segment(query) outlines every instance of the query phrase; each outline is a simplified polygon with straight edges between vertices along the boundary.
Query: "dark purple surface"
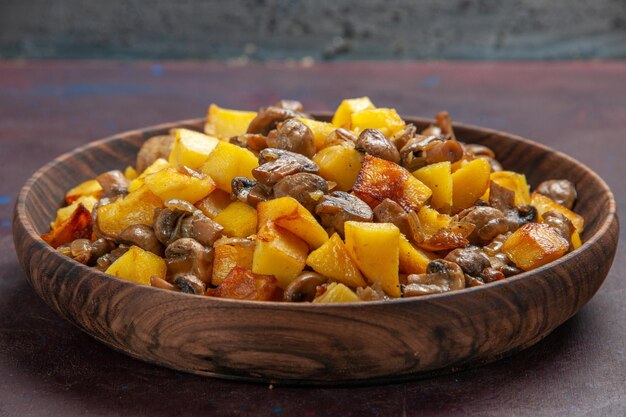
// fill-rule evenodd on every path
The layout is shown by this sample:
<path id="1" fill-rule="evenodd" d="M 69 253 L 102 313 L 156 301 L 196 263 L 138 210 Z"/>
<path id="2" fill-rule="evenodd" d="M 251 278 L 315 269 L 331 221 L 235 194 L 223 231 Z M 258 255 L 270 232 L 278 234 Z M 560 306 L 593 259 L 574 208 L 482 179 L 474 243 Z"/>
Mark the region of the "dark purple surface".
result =
<path id="1" fill-rule="evenodd" d="M 421 415 L 514 416 L 626 416 L 626 297 L 624 244 L 620 244 L 614 265 L 603 287 L 586 307 L 539 344 L 514 356 L 482 367 L 436 378 L 378 386 L 326 388 L 269 386 L 197 377 L 139 362 L 109 349 L 57 317 L 28 287 L 14 253 L 10 227 L 11 212 L 20 187 L 37 168 L 64 152 L 89 141 L 124 130 L 203 115 L 209 103 L 253 109 L 281 98 L 301 99 L 309 110 L 333 110 L 342 97 L 369 95 L 377 106 L 394 106 L 401 113 L 428 117 L 445 108 L 455 120 L 516 133 L 570 154 L 595 170 L 608 182 L 616 196 L 623 220 L 626 203 L 625 161 L 626 155 L 626 62 L 516 63 L 348 63 L 307 67 L 283 64 L 239 67 L 213 63 L 169 63 L 53 62 L 0 62 L 0 416 L 50 416 L 101 415 L 113 416 L 230 415 L 307 416 L 417 416 Z"/>

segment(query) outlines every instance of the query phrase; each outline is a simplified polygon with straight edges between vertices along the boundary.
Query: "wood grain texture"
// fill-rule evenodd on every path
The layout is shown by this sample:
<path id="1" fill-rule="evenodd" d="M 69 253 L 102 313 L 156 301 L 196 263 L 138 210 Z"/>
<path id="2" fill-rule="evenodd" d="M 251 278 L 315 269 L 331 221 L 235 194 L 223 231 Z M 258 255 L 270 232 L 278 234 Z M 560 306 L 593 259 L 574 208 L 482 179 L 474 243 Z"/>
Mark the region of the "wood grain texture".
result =
<path id="1" fill-rule="evenodd" d="M 134 284 L 111 277 L 59 255 L 37 237 L 44 231 L 68 188 L 101 172 L 131 164 L 140 145 L 148 137 L 163 133 L 175 126 L 200 127 L 203 121 L 198 119 L 129 132 L 88 145 L 55 160 L 36 173 L 24 187 L 18 199 L 14 221 L 14 240 L 20 262 L 36 292 L 60 315 L 108 345 L 140 359 L 193 373 L 231 378 L 299 383 L 338 383 L 405 379 L 488 362 L 536 343 L 579 310 L 595 293 L 608 273 L 615 253 L 619 228 L 614 199 L 606 184 L 588 168 L 568 157 L 543 146 L 501 132 L 460 125 L 456 127 L 457 136 L 464 141 L 483 144 L 492 148 L 505 167 L 524 172 L 533 187 L 546 178 L 567 178 L 576 184 L 580 194 L 576 209 L 586 220 L 585 243 L 579 250 L 537 270 L 486 286 L 419 298 L 349 305 L 311 305 L 276 303 L 258 303 L 216 299 L 169 292 Z M 429 121 L 407 118 L 424 127 Z"/>

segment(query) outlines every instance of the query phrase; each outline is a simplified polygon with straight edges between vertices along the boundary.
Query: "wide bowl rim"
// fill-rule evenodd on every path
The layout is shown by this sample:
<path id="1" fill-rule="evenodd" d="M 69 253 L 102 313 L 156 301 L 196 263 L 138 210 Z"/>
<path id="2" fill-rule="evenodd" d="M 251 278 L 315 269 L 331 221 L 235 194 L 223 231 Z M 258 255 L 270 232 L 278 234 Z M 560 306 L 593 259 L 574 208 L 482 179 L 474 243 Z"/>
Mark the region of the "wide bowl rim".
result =
<path id="1" fill-rule="evenodd" d="M 209 304 L 214 303 L 231 306 L 295 310 L 306 309 L 342 309 L 359 308 L 369 305 L 402 305 L 406 303 L 423 303 L 455 297 L 464 297 L 474 293 L 480 293 L 496 287 L 511 286 L 534 275 L 539 275 L 562 264 L 566 263 L 597 243 L 609 230 L 617 217 L 617 206 L 614 196 L 607 183 L 594 171 L 583 163 L 564 153 L 532 140 L 510 133 L 466 123 L 452 123 L 455 128 L 479 132 L 488 135 L 497 135 L 535 147 L 542 151 L 552 153 L 581 168 L 586 174 L 591 176 L 602 188 L 601 192 L 608 198 L 607 214 L 595 233 L 587 238 L 579 248 L 554 261 L 533 270 L 525 272 L 506 279 L 483 285 L 442 293 L 425 295 L 420 297 L 400 298 L 376 301 L 363 301 L 348 303 L 319 304 L 315 303 L 292 303 L 277 301 L 258 301 L 227 299 L 169 291 L 128 281 L 105 273 L 64 256 L 43 241 L 28 217 L 26 206 L 27 197 L 33 185 L 55 166 L 93 147 L 107 144 L 133 134 L 141 134 L 146 131 L 164 130 L 189 125 L 198 125 L 204 122 L 205 118 L 199 117 L 158 124 L 117 133 L 88 143 L 61 154 L 37 170 L 22 187 L 16 200 L 14 222 L 19 222 L 27 234 L 38 248 L 42 248 L 60 262 L 69 262 L 74 267 L 78 267 L 81 275 L 94 274 L 100 278 L 111 279 L 125 285 L 137 286 L 149 291 L 167 291 L 174 297 L 195 297 Z M 432 123 L 432 119 L 414 116 L 400 116 L 409 123 Z M 333 114 L 326 112 L 310 112 L 315 118 L 327 118 Z M 13 235 L 17 230 L 13 226 Z"/>

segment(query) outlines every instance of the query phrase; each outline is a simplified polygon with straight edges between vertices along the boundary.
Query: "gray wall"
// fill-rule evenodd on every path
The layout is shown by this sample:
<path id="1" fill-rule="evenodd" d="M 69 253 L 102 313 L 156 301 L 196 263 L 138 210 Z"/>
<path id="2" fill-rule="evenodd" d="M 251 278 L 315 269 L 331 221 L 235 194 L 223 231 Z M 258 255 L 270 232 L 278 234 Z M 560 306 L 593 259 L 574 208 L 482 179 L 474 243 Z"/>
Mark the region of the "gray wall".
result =
<path id="1" fill-rule="evenodd" d="M 311 57 L 315 59 L 537 59 L 626 58 L 626 0 L 387 0 L 343 0 L 321 1 L 293 0 L 238 0 L 226 1 L 174 0 L 129 1 L 117 0 L 0 0 L 0 57 L 53 58 L 203 58 L 255 60 Z"/>

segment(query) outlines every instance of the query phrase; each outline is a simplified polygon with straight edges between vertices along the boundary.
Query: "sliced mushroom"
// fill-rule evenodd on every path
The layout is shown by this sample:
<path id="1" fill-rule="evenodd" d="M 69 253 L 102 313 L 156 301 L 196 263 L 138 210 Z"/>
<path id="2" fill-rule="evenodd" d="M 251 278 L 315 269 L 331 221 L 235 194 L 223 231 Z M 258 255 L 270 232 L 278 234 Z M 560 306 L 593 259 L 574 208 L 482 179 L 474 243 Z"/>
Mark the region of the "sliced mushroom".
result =
<path id="1" fill-rule="evenodd" d="M 310 211 L 313 212 L 320 200 L 328 191 L 328 185 L 325 179 L 317 175 L 303 172 L 288 176 L 282 179 L 276 183 L 273 188 L 273 193 L 276 198 L 287 196 L 292 197 Z"/>
<path id="2" fill-rule="evenodd" d="M 259 166 L 252 171 L 253 176 L 261 183 L 268 186 L 273 186 L 284 177 L 301 172 L 306 172 L 314 174 L 319 174 L 319 167 L 315 163 L 305 156 L 292 152 L 280 149 L 272 148 L 267 148 L 259 152 Z"/>
<path id="3" fill-rule="evenodd" d="M 515 191 L 514 191 L 500 185 L 494 181 L 491 181 L 489 191 L 489 205 L 494 208 L 499 210 L 503 213 L 514 208 Z"/>
<path id="4" fill-rule="evenodd" d="M 69 250 L 67 255 L 78 262 L 86 265 L 89 264 L 93 257 L 93 253 L 91 243 L 88 239 L 76 239 L 66 246 Z M 64 253 L 64 249 L 61 249 L 60 252 Z M 58 247 L 56 251 L 59 251 Z"/>
<path id="5" fill-rule="evenodd" d="M 250 123 L 246 133 L 261 134 L 267 136 L 271 130 L 275 129 L 278 123 L 288 119 L 304 115 L 291 109 L 282 108 L 274 106 L 270 106 L 261 110 L 260 110 L 255 118 Z"/>
<path id="6" fill-rule="evenodd" d="M 179 291 L 179 288 L 170 283 L 163 279 L 155 276 L 151 276 L 150 279 L 150 285 L 157 288 L 174 291 Z"/>
<path id="7" fill-rule="evenodd" d="M 212 246 L 216 241 L 222 237 L 224 228 L 220 224 L 204 215 L 201 211 L 196 210 L 191 217 L 187 218 L 190 222 L 190 235 L 184 237 L 191 237 L 204 246 Z"/>
<path id="8" fill-rule="evenodd" d="M 164 206 L 168 209 L 172 210 L 176 210 L 189 213 L 193 213 L 197 209 L 192 204 L 185 200 L 179 199 L 171 199 L 164 202 Z"/>
<path id="9" fill-rule="evenodd" d="M 295 112 L 301 112 L 303 111 L 303 107 L 302 103 L 296 100 L 292 100 L 282 99 L 277 102 L 274 106 L 280 108 L 294 111 Z"/>
<path id="10" fill-rule="evenodd" d="M 156 236 L 153 228 L 147 225 L 141 224 L 135 224 L 137 225 L 132 225 L 124 229 L 118 236 L 119 241 L 128 245 L 134 245 L 139 247 L 156 255 L 161 256 L 163 255 L 163 246 Z"/>
<path id="11" fill-rule="evenodd" d="M 483 206 L 482 207 L 474 206 L 459 213 L 459 220 L 471 224 L 475 226 L 473 231 L 468 238 L 470 243 L 483 245 L 489 243 L 498 235 L 505 233 L 509 230 L 509 223 L 505 215 L 499 210 L 493 207 Z"/>
<path id="12" fill-rule="evenodd" d="M 181 237 L 180 229 L 183 218 L 189 216 L 191 213 L 181 210 L 174 209 L 174 210 L 166 208 L 162 209 L 156 208 L 155 212 L 153 228 L 157 239 L 163 244 L 167 246 Z"/>
<path id="13" fill-rule="evenodd" d="M 401 165 L 410 171 L 413 171 L 427 165 L 426 149 L 434 143 L 442 140 L 437 136 L 426 136 L 418 135 L 408 140 L 404 146 L 400 149 Z"/>
<path id="14" fill-rule="evenodd" d="M 311 301 L 315 298 L 317 287 L 327 282 L 328 278 L 321 275 L 315 272 L 309 271 L 304 271 L 289 284 L 285 290 L 283 300 L 293 302 Z"/>
<path id="15" fill-rule="evenodd" d="M 538 217 L 538 213 L 536 208 L 531 205 L 517 205 L 514 209 L 506 211 L 505 215 L 509 224 L 509 231 L 514 231 L 522 226 L 527 223 L 536 222 Z"/>
<path id="16" fill-rule="evenodd" d="M 408 297 L 439 293 L 465 288 L 465 276 L 460 266 L 452 262 L 440 259 L 429 262 L 426 274 L 412 274 L 407 277 L 407 284 L 403 288 L 403 296 Z"/>
<path id="17" fill-rule="evenodd" d="M 404 147 L 409 140 L 416 136 L 416 129 L 415 125 L 411 124 L 407 124 L 404 128 L 397 132 L 389 139 L 399 151 Z"/>
<path id="18" fill-rule="evenodd" d="M 196 276 L 192 274 L 183 274 L 174 277 L 172 281 L 173 281 L 174 286 L 178 288 L 181 292 L 186 293 L 199 295 L 203 295 L 206 289 L 206 284 Z"/>
<path id="19" fill-rule="evenodd" d="M 355 145 L 357 150 L 363 151 L 373 156 L 396 163 L 400 163 L 400 153 L 394 144 L 381 132 L 375 129 L 364 129 L 359 135 Z"/>
<path id="20" fill-rule="evenodd" d="M 434 142 L 426 148 L 426 160 L 427 164 L 430 164 L 448 161 L 452 163 L 456 162 L 462 159 L 464 152 L 462 145 L 454 139 Z"/>
<path id="21" fill-rule="evenodd" d="M 536 189 L 537 192 L 553 200 L 571 210 L 577 197 L 577 192 L 573 183 L 564 179 L 558 180 L 550 180 L 542 182 Z"/>
<path id="22" fill-rule="evenodd" d="M 255 151 L 259 151 L 263 149 L 268 147 L 266 136 L 259 134 L 245 134 L 229 138 L 229 142 L 242 147 L 246 147 L 250 149 Z"/>
<path id="23" fill-rule="evenodd" d="M 103 189 L 103 196 L 109 196 L 122 195 L 128 193 L 128 188 L 129 182 L 121 171 L 117 170 L 112 170 L 99 175 L 95 178 Z"/>
<path id="24" fill-rule="evenodd" d="M 397 226 L 402 234 L 410 239 L 412 239 L 413 234 L 408 214 L 399 204 L 389 199 L 385 199 L 373 209 L 373 218 L 376 223 L 392 223 Z"/>
<path id="25" fill-rule="evenodd" d="M 435 122 L 436 126 L 440 128 L 442 134 L 450 136 L 453 139 L 455 139 L 455 135 L 453 129 L 452 120 L 447 111 L 442 111 L 437 113 L 435 117 Z"/>
<path id="26" fill-rule="evenodd" d="M 344 235 L 344 223 L 347 221 L 371 222 L 373 218 L 373 213 L 370 207 L 364 202 L 357 197 L 342 191 L 335 191 L 328 195 L 323 196 L 320 202 L 315 208 L 315 212 L 320 218 L 322 225 L 337 232 L 343 237 Z"/>
<path id="27" fill-rule="evenodd" d="M 108 253 L 102 256 L 97 259 L 95 268 L 99 270 L 104 271 L 114 262 L 129 250 L 129 246 L 122 244 L 116 248 L 112 250 Z"/>
<path id="28" fill-rule="evenodd" d="M 570 248 L 572 248 L 572 235 L 576 229 L 572 223 L 566 216 L 559 212 L 555 211 L 549 211 L 542 214 L 542 223 L 548 224 L 558 231 L 561 236 L 567 240 L 570 245 Z"/>
<path id="29" fill-rule="evenodd" d="M 206 248 L 193 238 L 181 238 L 168 245 L 165 251 L 165 260 L 167 265 L 169 277 L 173 277 L 187 274 L 191 274 L 197 277 L 204 282 L 209 282 L 212 270 L 213 252 L 213 248 Z"/>
<path id="30" fill-rule="evenodd" d="M 296 119 L 288 119 L 279 125 L 277 129 L 269 132 L 266 140 L 268 147 L 273 148 L 282 149 L 303 155 L 310 158 L 315 154 L 316 150 L 313 132 L 310 128 L 300 121 Z"/>
<path id="31" fill-rule="evenodd" d="M 444 258 L 447 261 L 453 262 L 460 266 L 464 273 L 471 276 L 476 277 L 480 276 L 480 275 L 485 268 L 491 267 L 489 259 L 485 254 L 480 251 L 480 248 L 473 246 L 463 248 L 459 248 L 452 251 Z"/>
<path id="32" fill-rule="evenodd" d="M 173 136 L 167 135 L 158 135 L 160 136 L 155 136 L 147 140 L 141 147 L 137 155 L 136 164 L 136 169 L 138 173 L 141 173 L 154 162 L 158 159 L 161 158 L 167 159 L 172 149 L 175 140 Z"/>
<path id="33" fill-rule="evenodd" d="M 266 201 L 272 198 L 273 194 L 271 188 L 266 186 L 246 177 L 235 177 L 232 181 L 232 195 L 235 199 L 248 204 L 255 208 L 259 202 Z"/>
<path id="34" fill-rule="evenodd" d="M 355 134 L 348 130 L 343 128 L 337 128 L 328 135 L 325 140 L 324 146 L 329 147 L 327 146 L 341 145 L 346 146 L 353 147 L 356 142 L 358 138 Z"/>

